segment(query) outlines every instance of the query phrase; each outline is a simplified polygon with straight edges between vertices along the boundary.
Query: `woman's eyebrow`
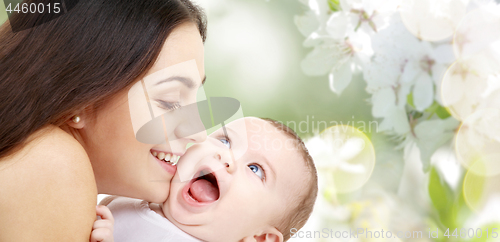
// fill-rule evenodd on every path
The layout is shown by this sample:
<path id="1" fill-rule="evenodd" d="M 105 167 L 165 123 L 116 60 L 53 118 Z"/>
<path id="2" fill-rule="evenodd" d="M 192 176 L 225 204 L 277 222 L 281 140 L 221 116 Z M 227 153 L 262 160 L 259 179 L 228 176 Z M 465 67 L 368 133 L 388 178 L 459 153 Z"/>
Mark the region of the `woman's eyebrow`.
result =
<path id="1" fill-rule="evenodd" d="M 178 81 L 182 83 L 189 88 L 193 88 L 195 85 L 192 79 L 188 77 L 177 76 L 173 76 L 166 79 L 159 81 L 154 85 L 156 86 L 165 83 L 165 82 Z"/>
<path id="2" fill-rule="evenodd" d="M 192 79 L 188 77 L 174 76 L 173 76 L 163 80 L 162 80 L 155 84 L 155 86 L 158 85 L 163 84 L 161 83 L 169 82 L 174 80 L 182 82 L 185 85 L 189 88 L 193 88 L 195 85 Z M 202 81 L 201 85 L 205 85 L 204 84 L 206 80 L 206 75 L 205 75 Z"/>

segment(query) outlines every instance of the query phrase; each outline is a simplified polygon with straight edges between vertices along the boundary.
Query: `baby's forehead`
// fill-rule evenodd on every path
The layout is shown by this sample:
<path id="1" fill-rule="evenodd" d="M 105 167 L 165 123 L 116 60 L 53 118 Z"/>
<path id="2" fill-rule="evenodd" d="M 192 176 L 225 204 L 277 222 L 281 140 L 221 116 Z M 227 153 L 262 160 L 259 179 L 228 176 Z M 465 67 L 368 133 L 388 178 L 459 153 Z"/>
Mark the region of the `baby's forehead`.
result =
<path id="1" fill-rule="evenodd" d="M 281 169 L 286 172 L 286 170 L 292 168 L 291 163 L 297 163 L 298 166 L 305 168 L 305 162 L 299 149 L 297 144 L 297 140 L 289 135 L 283 130 L 273 125 L 269 121 L 254 117 L 246 117 L 234 121 L 226 125 L 225 130 L 222 128 L 212 134 L 211 136 L 218 136 L 225 132 L 230 138 L 236 138 L 235 142 L 240 142 L 236 145 L 244 146 L 247 151 L 247 155 L 263 156 L 271 162 L 274 163 L 286 163 Z"/>
<path id="2" fill-rule="evenodd" d="M 231 122 L 220 128 L 209 136 L 215 136 L 221 133 L 227 133 L 228 137 L 232 133 L 237 135 L 241 137 L 246 137 L 253 136 L 257 140 L 258 138 L 267 139 L 271 138 L 278 139 L 287 139 L 287 138 L 284 132 L 267 121 L 259 118 L 253 117 L 245 117 Z M 273 135 L 275 137 L 269 137 Z"/>
<path id="3" fill-rule="evenodd" d="M 299 148 L 297 139 L 288 134 L 282 129 L 273 125 L 268 121 L 256 118 L 250 119 L 250 118 L 244 121 L 246 121 L 247 134 L 249 139 L 248 149 L 255 152 L 267 155 L 270 163 L 272 163 L 277 170 L 278 179 L 282 179 L 290 185 L 289 180 L 296 180 L 300 177 L 303 182 L 303 178 L 309 176 L 309 171 L 302 153 Z"/>
<path id="4" fill-rule="evenodd" d="M 246 117 L 233 121 L 225 126 L 241 134 L 246 133 L 252 135 L 275 135 L 279 138 L 286 139 L 284 131 L 273 125 L 269 122 L 265 120 L 259 118 L 253 117 Z"/>
<path id="5" fill-rule="evenodd" d="M 229 131 L 229 138 L 231 138 L 231 133 L 234 133 L 234 136 L 238 136 L 242 140 L 246 140 L 248 149 L 261 152 L 270 151 L 279 153 L 284 152 L 290 152 L 297 151 L 296 140 L 292 137 L 288 135 L 284 131 L 265 120 L 253 117 L 248 117 L 239 119 L 230 123 L 226 126 Z"/>

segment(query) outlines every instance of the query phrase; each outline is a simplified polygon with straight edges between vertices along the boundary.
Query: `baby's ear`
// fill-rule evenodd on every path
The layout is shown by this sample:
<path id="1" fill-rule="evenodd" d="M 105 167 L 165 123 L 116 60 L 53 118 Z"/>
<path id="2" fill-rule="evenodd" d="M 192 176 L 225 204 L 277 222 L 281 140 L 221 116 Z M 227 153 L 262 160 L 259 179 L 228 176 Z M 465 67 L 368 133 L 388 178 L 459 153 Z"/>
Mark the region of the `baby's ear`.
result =
<path id="1" fill-rule="evenodd" d="M 273 227 L 269 227 L 263 231 L 259 234 L 257 234 L 253 236 L 248 236 L 241 241 L 246 242 L 283 242 L 283 237 L 282 233 L 275 228 Z"/>

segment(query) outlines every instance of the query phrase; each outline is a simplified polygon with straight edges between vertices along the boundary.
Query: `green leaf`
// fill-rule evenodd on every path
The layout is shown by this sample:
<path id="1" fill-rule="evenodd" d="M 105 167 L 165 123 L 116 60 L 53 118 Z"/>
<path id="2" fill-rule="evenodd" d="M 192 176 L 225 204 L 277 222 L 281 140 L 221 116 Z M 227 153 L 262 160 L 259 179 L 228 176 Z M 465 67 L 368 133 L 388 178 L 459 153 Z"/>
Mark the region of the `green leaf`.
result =
<path id="1" fill-rule="evenodd" d="M 413 100 L 413 94 L 411 91 L 407 96 L 407 102 L 412 108 L 416 108 L 415 107 Z"/>
<path id="2" fill-rule="evenodd" d="M 435 112 L 440 119 L 445 119 L 451 116 L 451 115 L 445 107 L 439 105 L 439 106 L 436 111 L 437 112 Z"/>
<path id="3" fill-rule="evenodd" d="M 469 219 L 471 215 L 472 211 L 466 203 L 464 197 L 463 182 L 463 178 L 461 182 L 462 186 L 459 190 L 458 195 L 454 202 L 452 206 L 452 210 L 454 213 L 454 222 L 457 227 L 462 226 L 463 226 L 467 219 Z"/>
<path id="4" fill-rule="evenodd" d="M 440 105 L 435 100 L 434 103 L 428 108 L 424 111 L 431 114 L 435 114 L 434 113 L 441 119 L 445 119 L 451 116 L 451 115 L 446 108 Z"/>
<path id="5" fill-rule="evenodd" d="M 340 4 L 340 0 L 328 0 L 328 4 L 330 8 L 333 12 L 340 11 L 341 9 Z"/>
<path id="6" fill-rule="evenodd" d="M 434 207 L 438 212 L 441 223 L 447 227 L 453 227 L 455 224 L 454 220 L 456 211 L 453 209 L 451 209 L 455 199 L 454 192 L 445 181 L 444 181 L 435 167 L 432 167 L 430 172 L 429 181 L 429 195 L 431 199 L 432 203 Z"/>
<path id="7" fill-rule="evenodd" d="M 434 166 L 433 168 L 432 166 L 429 177 L 429 193 L 433 206 L 437 210 L 442 227 L 440 228 L 448 228 L 452 229 L 457 228 L 461 228 L 470 217 L 472 213 L 471 209 L 466 204 L 463 194 L 463 187 L 459 188 L 457 193 L 452 190 L 451 188 L 441 176 Z"/>

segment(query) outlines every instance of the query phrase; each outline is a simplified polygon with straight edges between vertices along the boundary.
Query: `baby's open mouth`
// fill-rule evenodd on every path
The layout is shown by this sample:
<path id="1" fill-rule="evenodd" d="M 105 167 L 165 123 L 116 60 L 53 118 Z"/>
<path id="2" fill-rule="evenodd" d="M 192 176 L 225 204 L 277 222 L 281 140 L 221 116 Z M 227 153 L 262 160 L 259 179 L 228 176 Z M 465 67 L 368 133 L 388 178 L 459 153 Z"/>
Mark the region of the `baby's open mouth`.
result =
<path id="1" fill-rule="evenodd" d="M 191 182 L 191 184 L 188 191 L 188 195 L 196 201 L 202 203 L 210 203 L 214 202 L 219 199 L 220 194 L 217 179 L 213 172 L 208 170 L 203 170 L 198 173 L 198 177 L 194 178 Z"/>
<path id="2" fill-rule="evenodd" d="M 176 165 L 180 157 L 180 156 L 175 155 L 170 153 L 160 152 L 161 151 L 150 150 L 151 154 L 155 157 L 161 161 L 163 161 L 171 165 Z"/>

